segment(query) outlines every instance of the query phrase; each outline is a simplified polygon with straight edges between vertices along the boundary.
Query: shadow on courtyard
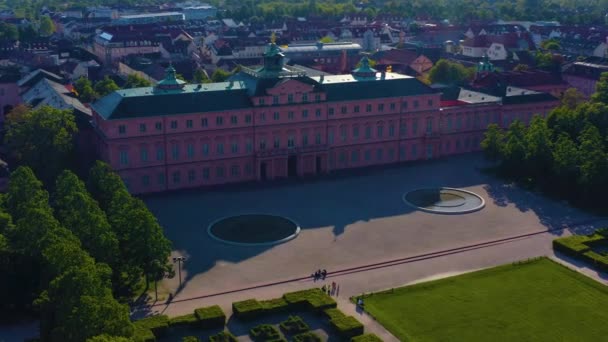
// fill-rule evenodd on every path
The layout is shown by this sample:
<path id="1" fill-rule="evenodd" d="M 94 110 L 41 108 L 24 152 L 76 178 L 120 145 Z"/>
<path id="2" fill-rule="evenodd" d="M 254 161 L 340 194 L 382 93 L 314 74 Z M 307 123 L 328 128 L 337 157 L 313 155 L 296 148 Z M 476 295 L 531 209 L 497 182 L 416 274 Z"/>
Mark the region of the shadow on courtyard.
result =
<path id="1" fill-rule="evenodd" d="M 597 229 L 599 224 L 608 222 L 608 217 L 600 217 L 573 207 L 569 205 L 566 201 L 561 201 L 543 196 L 542 194 L 524 190 L 513 184 L 506 183 L 496 178 L 490 178 L 488 184 L 484 188 L 495 205 L 501 207 L 512 205 L 522 212 L 532 211 L 538 218 L 540 223 L 552 234 L 559 236 L 563 235 L 566 229 L 575 235 L 589 234 Z"/>
<path id="2" fill-rule="evenodd" d="M 542 224 L 557 235 L 562 234 L 557 229 L 590 216 L 559 203 L 506 184 L 479 171 L 485 164 L 478 153 L 445 159 L 388 167 L 359 170 L 331 175 L 323 178 L 227 186 L 211 190 L 199 189 L 148 196 L 144 199 L 165 229 L 166 236 L 174 242 L 174 250 L 187 252 L 189 259 L 197 261 L 186 263 L 187 275 L 184 279 L 184 286 L 195 276 L 210 270 L 219 262 L 238 263 L 261 254 L 274 247 L 236 247 L 215 242 L 206 233 L 207 226 L 216 219 L 237 214 L 260 213 L 283 215 L 297 222 L 303 230 L 331 227 L 335 239 L 339 238 L 352 223 L 408 214 L 413 210 L 402 202 L 401 196 L 407 191 L 422 187 L 437 187 L 441 186 L 460 188 L 484 184 L 489 197 L 485 200 L 500 206 L 514 206 L 522 212 L 533 211 Z M 578 234 L 593 228 L 593 224 L 575 226 L 573 230 Z"/>

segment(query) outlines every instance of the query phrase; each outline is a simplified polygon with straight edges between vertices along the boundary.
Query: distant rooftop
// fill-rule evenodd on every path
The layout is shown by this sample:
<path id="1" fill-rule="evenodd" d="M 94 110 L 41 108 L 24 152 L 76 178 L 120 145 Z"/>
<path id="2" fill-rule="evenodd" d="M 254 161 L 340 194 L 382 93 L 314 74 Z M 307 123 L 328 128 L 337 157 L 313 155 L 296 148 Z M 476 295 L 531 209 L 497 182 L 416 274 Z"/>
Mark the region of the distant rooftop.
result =
<path id="1" fill-rule="evenodd" d="M 174 15 L 183 15 L 183 13 L 179 12 L 158 12 L 156 13 L 146 13 L 130 15 L 122 15 L 118 18 L 121 19 L 128 19 L 143 18 L 160 17 Z"/>

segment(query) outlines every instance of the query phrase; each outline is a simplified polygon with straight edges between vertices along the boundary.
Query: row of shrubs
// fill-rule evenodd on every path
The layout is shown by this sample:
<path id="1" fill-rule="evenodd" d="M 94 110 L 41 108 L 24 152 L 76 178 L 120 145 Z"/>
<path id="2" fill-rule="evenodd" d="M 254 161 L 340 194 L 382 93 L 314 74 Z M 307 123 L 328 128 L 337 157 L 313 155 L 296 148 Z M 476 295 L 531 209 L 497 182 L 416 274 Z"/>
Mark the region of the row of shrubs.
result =
<path id="1" fill-rule="evenodd" d="M 352 316 L 348 316 L 337 309 L 337 302 L 320 289 L 314 288 L 284 294 L 283 297 L 267 301 L 259 301 L 255 299 L 251 299 L 233 303 L 233 312 L 236 318 L 243 320 L 255 319 L 268 314 L 289 310 L 306 311 L 311 311 L 317 313 L 324 313 L 329 320 L 330 324 L 339 336 L 345 339 L 349 339 L 355 336 L 364 334 L 364 325 Z M 281 324 L 281 329 L 285 331 L 293 328 L 300 324 L 295 317 L 289 317 L 291 318 Z M 305 324 L 298 316 L 299 321 L 305 325 Z"/>
<path id="2" fill-rule="evenodd" d="M 603 271 L 608 271 L 608 256 L 603 255 L 593 251 L 593 247 L 598 246 L 608 246 L 608 229 L 601 229 L 589 235 L 576 235 L 560 238 L 553 240 L 553 248 L 558 251 L 574 258 L 584 260 L 590 263 L 597 269 Z"/>
<path id="3" fill-rule="evenodd" d="M 218 305 L 194 309 L 194 313 L 175 317 L 170 319 L 165 315 L 158 315 L 145 318 L 134 322 L 135 330 L 135 334 L 134 338 L 136 342 L 155 342 L 156 338 L 165 334 L 169 327 L 188 327 L 204 329 L 220 328 L 224 327 L 226 320 L 226 315 Z"/>
<path id="4" fill-rule="evenodd" d="M 336 301 L 318 288 L 311 289 L 293 292 L 284 294 L 281 298 L 260 301 L 252 299 L 236 302 L 232 304 L 233 314 L 238 318 L 243 320 L 252 319 L 268 314 L 280 312 L 284 312 L 288 310 L 298 310 L 318 312 L 328 308 L 334 308 L 337 306 Z"/>

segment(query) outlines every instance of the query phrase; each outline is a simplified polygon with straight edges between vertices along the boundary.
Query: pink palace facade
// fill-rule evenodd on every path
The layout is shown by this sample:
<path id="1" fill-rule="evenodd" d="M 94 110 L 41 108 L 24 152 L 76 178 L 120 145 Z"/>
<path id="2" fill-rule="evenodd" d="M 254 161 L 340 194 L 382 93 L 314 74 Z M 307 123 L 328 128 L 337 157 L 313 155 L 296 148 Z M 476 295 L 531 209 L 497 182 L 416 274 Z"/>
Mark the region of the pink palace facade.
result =
<path id="1" fill-rule="evenodd" d="M 557 99 L 547 94 L 519 88 L 505 88 L 501 97 L 463 89 L 447 97 L 411 77 L 394 73 L 378 72 L 370 67 L 367 58 L 362 58 L 361 67 L 346 75 L 308 76 L 304 72 L 283 65 L 283 56 L 276 44 L 270 44 L 264 58 L 264 66 L 254 70 L 245 68 L 227 82 L 204 84 L 186 84 L 176 78 L 173 67 L 168 68 L 166 78 L 154 87 L 119 90 L 93 103 L 93 124 L 97 133 L 98 154 L 117 171 L 133 193 L 148 193 L 229 183 L 323 174 L 337 170 L 433 158 L 479 150 L 484 130 L 489 123 L 497 123 L 504 127 L 517 118 L 527 123 L 534 113 L 544 115 L 557 105 Z"/>

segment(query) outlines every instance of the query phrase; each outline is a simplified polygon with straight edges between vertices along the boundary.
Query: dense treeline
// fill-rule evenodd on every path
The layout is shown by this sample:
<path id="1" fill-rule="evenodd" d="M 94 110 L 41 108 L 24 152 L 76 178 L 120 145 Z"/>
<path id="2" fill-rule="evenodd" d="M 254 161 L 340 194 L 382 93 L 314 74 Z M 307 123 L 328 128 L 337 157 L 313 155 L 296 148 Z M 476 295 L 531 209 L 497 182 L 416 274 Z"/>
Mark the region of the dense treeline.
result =
<path id="1" fill-rule="evenodd" d="M 392 14 L 411 18 L 418 17 L 426 17 L 437 20 L 449 19 L 452 23 L 466 24 L 473 20 L 556 20 L 568 24 L 598 24 L 604 22 L 608 0 L 453 0 L 417 0 L 409 1 L 387 0 L 310 0 L 306 1 L 290 0 L 256 0 L 252 1 L 226 0 L 221 1 L 221 8 L 227 10 L 218 15 L 244 20 L 263 21 L 283 19 L 285 17 L 291 17 L 315 15 L 339 17 L 348 14 L 357 12 L 355 5 L 361 6 L 363 14 L 373 17 L 379 14 Z M 15 9 L 18 15 L 36 20 L 40 18 L 41 9 L 45 6 L 58 11 L 66 7 L 82 7 L 99 5 L 112 6 L 137 5 L 156 5 L 167 2 L 163 0 L 81 0 L 77 1 L 41 0 L 7 0 L 3 7 Z M 220 0 L 207 1 L 214 5 L 220 5 Z M 170 2 L 182 2 L 175 0 Z"/>
<path id="2" fill-rule="evenodd" d="M 604 195 L 608 188 L 608 73 L 603 73 L 591 101 L 581 101 L 581 95 L 572 90 L 568 91 L 562 101 L 562 105 L 551 112 L 546 119 L 535 115 L 527 128 L 521 121 L 514 121 L 507 130 L 503 132 L 495 123 L 489 126 L 482 144 L 487 158 L 498 162 L 498 172 L 525 184 L 543 189 L 547 193 L 566 198 L 580 205 L 599 208 L 603 206 Z"/>
<path id="3" fill-rule="evenodd" d="M 16 158 L 22 165 L 11 173 L 7 193 L 0 197 L 0 305 L 0 312 L 13 314 L 29 312 L 40 317 L 41 339 L 45 341 L 84 341 L 98 335 L 129 337 L 133 335 L 133 327 L 129 318 L 129 309 L 126 304 L 141 287 L 144 280 L 146 285 L 171 273 L 168 261 L 171 247 L 156 219 L 142 201 L 131 196 L 119 176 L 113 172 L 107 164 L 98 161 L 90 170 L 86 184 L 73 171 L 65 170 L 49 173 L 39 169 L 48 180 L 55 179 L 52 187 L 38 179 L 33 169 L 29 167 L 30 158 Z M 16 137 L 40 126 L 40 118 L 52 113 L 61 114 L 64 124 L 73 125 L 74 118 L 71 113 L 43 107 L 36 110 L 26 110 L 26 115 L 21 115 L 17 124 L 14 116 L 9 116 L 8 137 Z M 13 143 L 12 148 L 19 152 L 25 149 L 32 155 L 44 153 L 58 136 L 63 138 L 62 144 L 70 145 L 75 131 L 66 132 L 58 125 L 45 125 L 47 141 L 22 138 Z M 67 166 L 57 159 L 56 166 Z M 20 126 L 29 126 L 28 130 Z"/>

